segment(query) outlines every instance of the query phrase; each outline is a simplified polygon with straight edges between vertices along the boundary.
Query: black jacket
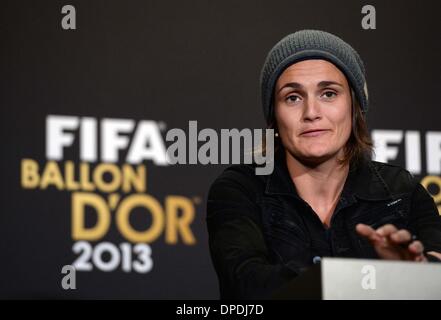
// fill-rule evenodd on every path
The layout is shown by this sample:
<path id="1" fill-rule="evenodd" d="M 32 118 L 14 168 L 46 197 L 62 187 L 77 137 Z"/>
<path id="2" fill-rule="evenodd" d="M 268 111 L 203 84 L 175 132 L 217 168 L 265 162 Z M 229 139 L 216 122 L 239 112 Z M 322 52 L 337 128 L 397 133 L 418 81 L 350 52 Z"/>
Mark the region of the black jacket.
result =
<path id="1" fill-rule="evenodd" d="M 407 229 L 421 240 L 427 251 L 441 251 L 441 219 L 433 199 L 419 182 L 406 170 L 398 166 L 367 160 L 357 167 L 352 164 L 337 206 L 333 214 L 329 228 L 325 227 L 309 205 L 299 196 L 287 170 L 284 158 L 276 157 L 273 174 L 266 176 L 256 176 L 253 165 L 236 165 L 225 170 L 210 187 L 207 205 L 207 221 L 209 236 L 209 244 L 212 260 L 219 279 L 221 298 L 268 298 L 275 289 L 307 268 L 322 257 L 379 258 L 368 241 L 356 234 L 355 224 L 364 223 L 376 228 L 387 223 Z"/>

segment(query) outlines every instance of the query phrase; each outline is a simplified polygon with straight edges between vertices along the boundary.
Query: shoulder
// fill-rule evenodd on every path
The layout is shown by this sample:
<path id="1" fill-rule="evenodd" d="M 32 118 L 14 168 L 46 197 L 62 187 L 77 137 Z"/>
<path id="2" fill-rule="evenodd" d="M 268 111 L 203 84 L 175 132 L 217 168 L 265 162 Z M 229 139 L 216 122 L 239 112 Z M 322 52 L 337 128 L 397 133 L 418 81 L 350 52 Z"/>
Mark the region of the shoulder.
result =
<path id="1" fill-rule="evenodd" d="M 391 164 L 375 161 L 370 161 L 371 167 L 375 173 L 379 175 L 389 188 L 391 192 L 396 194 L 403 193 L 413 192 L 419 183 L 413 175 L 409 171 L 402 167 L 398 165 Z"/>
<path id="2" fill-rule="evenodd" d="M 224 170 L 214 181 L 210 187 L 208 198 L 211 199 L 227 196 L 231 196 L 234 192 L 238 197 L 239 195 L 247 197 L 251 200 L 255 200 L 256 197 L 264 191 L 266 183 L 267 176 L 256 175 L 254 165 L 233 165 Z"/>

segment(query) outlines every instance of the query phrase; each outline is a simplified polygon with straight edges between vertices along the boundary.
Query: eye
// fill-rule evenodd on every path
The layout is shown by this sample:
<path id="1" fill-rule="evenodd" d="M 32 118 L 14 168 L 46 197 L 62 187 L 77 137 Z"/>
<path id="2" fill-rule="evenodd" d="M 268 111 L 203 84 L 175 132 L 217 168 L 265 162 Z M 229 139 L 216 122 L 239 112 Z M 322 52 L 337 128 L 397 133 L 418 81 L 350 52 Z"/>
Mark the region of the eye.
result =
<path id="1" fill-rule="evenodd" d="M 329 99 L 334 97 L 338 94 L 336 92 L 332 91 L 325 91 L 323 94 L 324 97 Z"/>
<path id="2" fill-rule="evenodd" d="M 290 95 L 285 98 L 286 102 L 291 103 L 293 103 L 298 102 L 300 97 L 297 95 Z"/>

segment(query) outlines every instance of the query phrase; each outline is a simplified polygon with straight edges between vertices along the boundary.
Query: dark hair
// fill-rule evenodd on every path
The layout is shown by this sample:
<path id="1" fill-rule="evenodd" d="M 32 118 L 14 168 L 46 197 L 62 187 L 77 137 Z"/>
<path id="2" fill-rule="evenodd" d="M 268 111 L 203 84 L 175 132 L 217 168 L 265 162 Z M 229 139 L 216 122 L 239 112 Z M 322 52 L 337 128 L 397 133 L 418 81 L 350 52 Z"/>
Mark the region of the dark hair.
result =
<path id="1" fill-rule="evenodd" d="M 363 159 L 372 159 L 373 152 L 373 143 L 370 135 L 368 129 L 365 113 L 362 113 L 360 105 L 358 101 L 355 97 L 354 91 L 351 88 L 352 104 L 352 127 L 351 134 L 345 146 L 344 154 L 343 158 L 338 160 L 340 164 L 344 165 L 352 163 L 357 164 Z"/>
<path id="2" fill-rule="evenodd" d="M 344 148 L 344 154 L 343 158 L 337 160 L 340 165 L 350 165 L 351 163 L 357 166 L 363 159 L 367 159 L 371 160 L 374 152 L 373 147 L 373 143 L 369 133 L 366 121 L 366 117 L 364 113 L 362 113 L 360 105 L 356 98 L 353 90 L 351 88 L 352 106 L 351 110 L 352 116 L 352 127 L 351 134 Z M 274 152 L 283 147 L 283 146 L 280 138 L 276 138 L 274 142 Z M 274 129 L 277 133 L 277 125 L 274 118 L 267 127 L 267 129 Z M 266 144 L 263 140 L 261 151 L 266 152 Z"/>

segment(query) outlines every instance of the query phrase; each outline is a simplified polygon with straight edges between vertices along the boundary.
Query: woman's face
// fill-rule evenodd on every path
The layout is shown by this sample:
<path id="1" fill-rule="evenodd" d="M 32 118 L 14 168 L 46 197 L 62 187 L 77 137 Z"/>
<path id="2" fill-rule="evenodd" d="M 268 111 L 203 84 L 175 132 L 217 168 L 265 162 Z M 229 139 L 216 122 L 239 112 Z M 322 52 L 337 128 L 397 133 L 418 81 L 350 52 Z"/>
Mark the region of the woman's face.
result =
<path id="1" fill-rule="evenodd" d="M 345 76 L 336 66 L 325 60 L 306 60 L 294 64 L 287 68 L 280 76 L 275 87 L 275 114 L 279 135 L 286 150 L 295 158 L 303 162 L 318 164 L 333 157 L 343 157 L 344 148 L 350 136 L 352 127 L 351 104 L 351 95 L 349 86 Z M 308 133 L 311 130 L 321 130 Z"/>

